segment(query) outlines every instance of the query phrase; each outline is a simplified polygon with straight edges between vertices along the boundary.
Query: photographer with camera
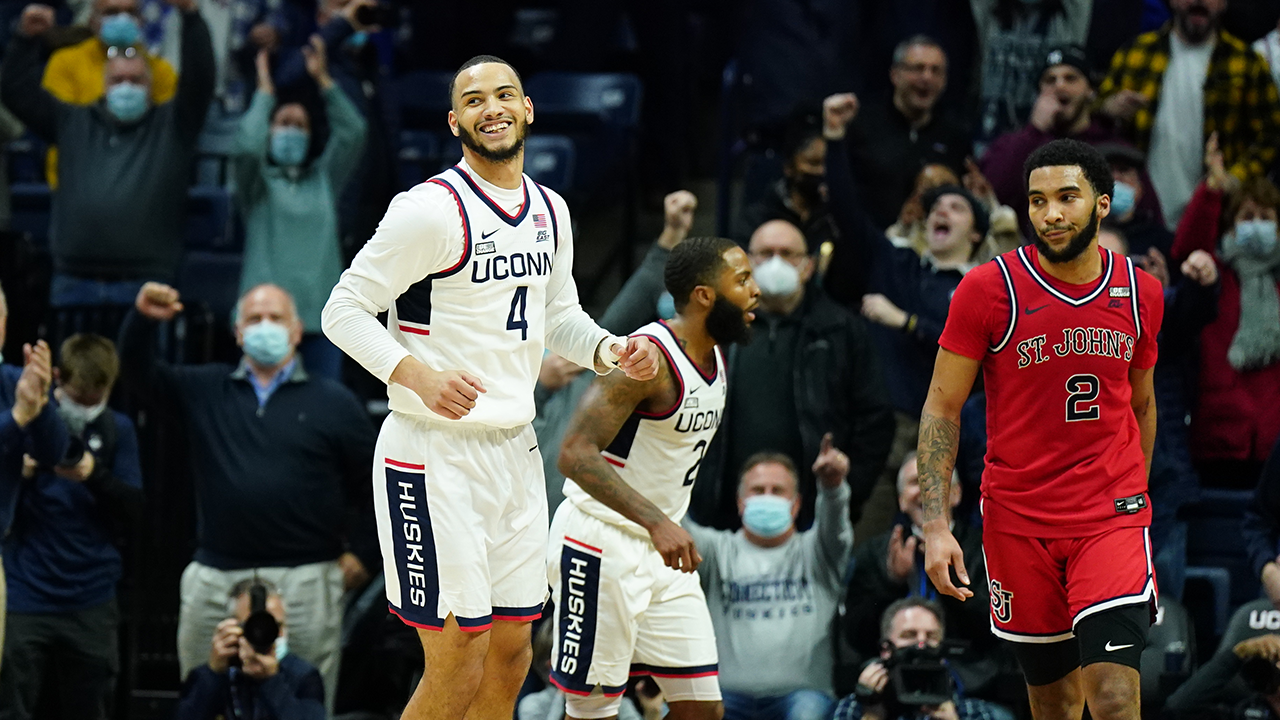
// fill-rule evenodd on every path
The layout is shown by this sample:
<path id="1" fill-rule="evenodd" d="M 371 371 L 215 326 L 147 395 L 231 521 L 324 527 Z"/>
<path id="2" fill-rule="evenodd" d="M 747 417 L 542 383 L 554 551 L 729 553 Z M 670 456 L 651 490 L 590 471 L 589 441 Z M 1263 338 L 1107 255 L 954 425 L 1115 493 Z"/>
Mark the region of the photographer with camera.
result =
<path id="1" fill-rule="evenodd" d="M 323 681 L 315 666 L 289 652 L 284 603 L 276 587 L 270 582 L 255 577 L 238 582 L 230 593 L 228 608 L 232 616 L 219 623 L 213 636 L 208 663 L 196 668 L 186 677 L 175 720 L 251 720 L 322 720 L 326 717 Z"/>
<path id="2" fill-rule="evenodd" d="M 936 602 L 919 597 L 908 597 L 895 602 L 886 609 L 881 621 L 881 658 L 867 662 L 860 674 L 855 692 L 841 700 L 836 709 L 833 720 L 913 720 L 925 718 L 932 720 L 1012 720 L 1012 714 L 1001 706 L 985 701 L 961 697 L 946 656 L 955 653 L 945 642 L 945 625 L 942 608 Z"/>

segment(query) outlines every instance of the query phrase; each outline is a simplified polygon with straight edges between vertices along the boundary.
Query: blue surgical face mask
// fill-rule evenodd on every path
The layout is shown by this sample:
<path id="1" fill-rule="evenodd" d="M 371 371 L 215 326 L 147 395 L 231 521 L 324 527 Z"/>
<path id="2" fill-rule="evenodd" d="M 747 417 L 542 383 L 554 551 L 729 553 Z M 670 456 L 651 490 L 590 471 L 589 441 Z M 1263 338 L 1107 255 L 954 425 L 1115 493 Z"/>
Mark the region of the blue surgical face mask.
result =
<path id="1" fill-rule="evenodd" d="M 348 38 L 346 42 L 348 46 L 354 49 L 358 49 L 367 44 L 370 35 L 365 31 L 357 31 Z"/>
<path id="2" fill-rule="evenodd" d="M 281 661 L 289 653 L 288 639 L 287 632 L 282 632 L 274 644 L 274 653 L 277 661 Z"/>
<path id="3" fill-rule="evenodd" d="M 292 167 L 301 165 L 306 158 L 309 145 L 309 133 L 299 128 L 290 126 L 281 126 L 271 130 L 269 150 L 271 159 L 279 165 Z"/>
<path id="4" fill-rule="evenodd" d="M 745 499 L 742 520 L 744 527 L 752 533 L 763 538 L 770 539 L 781 536 L 791 528 L 793 521 L 791 510 L 793 504 L 791 500 L 775 495 L 755 495 Z"/>
<path id="5" fill-rule="evenodd" d="M 1114 188 L 1111 198 L 1110 208 L 1112 217 L 1121 218 L 1125 216 L 1134 209 L 1136 202 L 1136 189 L 1124 182 L 1116 181 L 1114 184 Z"/>
<path id="6" fill-rule="evenodd" d="M 1277 224 L 1275 220 L 1256 219 L 1241 222 L 1236 225 L 1235 232 L 1236 241 L 1241 249 L 1257 257 L 1269 255 L 1274 249 L 1277 243 Z"/>
<path id="7" fill-rule="evenodd" d="M 800 285 L 800 273 L 798 269 L 779 255 L 775 255 L 768 260 L 755 266 L 753 270 L 753 275 L 763 295 L 774 297 L 787 297 L 796 292 Z"/>
<path id="8" fill-rule="evenodd" d="M 121 82 L 112 86 L 106 91 L 105 100 L 108 112 L 120 122 L 128 124 L 139 121 L 149 108 L 148 90 L 144 86 L 126 82 Z"/>
<path id="9" fill-rule="evenodd" d="M 264 320 L 243 329 L 243 349 L 250 358 L 262 366 L 273 367 L 278 365 L 288 356 L 292 349 L 290 342 L 288 329 L 283 325 L 268 320 Z"/>
<path id="10" fill-rule="evenodd" d="M 656 312 L 660 319 L 667 320 L 671 319 L 675 314 L 675 308 L 673 298 L 669 292 L 664 291 L 657 300 L 656 305 Z"/>
<path id="11" fill-rule="evenodd" d="M 127 13 L 118 13 L 105 16 L 101 19 L 99 38 L 105 45 L 113 47 L 125 47 L 132 46 L 139 41 L 141 31 L 137 19 Z"/>

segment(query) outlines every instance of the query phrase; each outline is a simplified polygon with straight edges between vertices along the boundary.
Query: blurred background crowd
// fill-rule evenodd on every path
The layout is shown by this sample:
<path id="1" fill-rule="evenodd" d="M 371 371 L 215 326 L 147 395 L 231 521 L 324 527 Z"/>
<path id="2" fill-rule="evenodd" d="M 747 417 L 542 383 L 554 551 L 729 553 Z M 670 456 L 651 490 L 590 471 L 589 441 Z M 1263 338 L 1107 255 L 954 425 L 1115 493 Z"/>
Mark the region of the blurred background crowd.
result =
<path id="1" fill-rule="evenodd" d="M 458 161 L 461 149 L 445 123 L 452 70 L 474 54 L 495 53 L 519 70 L 536 115 L 525 150 L 525 173 L 565 196 L 574 216 L 579 294 L 604 327 L 621 334 L 674 312 L 661 275 L 669 251 L 689 236 L 721 234 L 748 249 L 763 296 L 752 340 L 728 352 L 730 394 L 718 436 L 699 465 L 691 513 L 718 638 L 727 718 L 1029 718 L 1018 667 L 988 631 L 979 484 L 985 447 L 985 398 L 979 388 L 966 406 L 952 506 L 977 596 L 964 604 L 938 595 L 922 570 L 918 473 L 911 449 L 952 291 L 970 268 L 1029 241 L 1023 161 L 1037 147 L 1062 136 L 1094 144 L 1110 162 L 1117 186 L 1099 238 L 1162 281 L 1166 307 L 1155 379 L 1160 419 L 1150 485 L 1160 614 L 1143 661 L 1143 716 L 1280 718 L 1280 197 L 1280 2 L 1269 0 L 693 0 L 431 3 L 424 0 L 63 0 L 45 5 L 0 1 L 0 348 L 0 456 L 0 522 L 4 566 L 0 718 L 396 718 L 422 669 L 415 633 L 386 612 L 369 482 L 376 429 L 387 413 L 385 390 L 319 333 L 319 311 L 349 260 L 374 231 L 391 198 Z M 555 451 L 590 375 L 549 353 L 539 376 L 537 421 L 552 510 L 562 498 Z M 794 552 L 771 554 L 742 539 L 742 498 L 760 492 L 799 498 Z M 562 718 L 564 701 L 546 682 L 550 637 L 540 632 L 520 719 Z M 637 679 L 625 715 L 661 718 L 664 706 L 653 682 Z M 846 478 L 827 477 L 816 464 L 826 434 L 851 462 Z M 713 560 L 735 543 L 763 558 L 753 569 Z M 928 677 L 940 684 L 922 695 L 903 677 Z"/>

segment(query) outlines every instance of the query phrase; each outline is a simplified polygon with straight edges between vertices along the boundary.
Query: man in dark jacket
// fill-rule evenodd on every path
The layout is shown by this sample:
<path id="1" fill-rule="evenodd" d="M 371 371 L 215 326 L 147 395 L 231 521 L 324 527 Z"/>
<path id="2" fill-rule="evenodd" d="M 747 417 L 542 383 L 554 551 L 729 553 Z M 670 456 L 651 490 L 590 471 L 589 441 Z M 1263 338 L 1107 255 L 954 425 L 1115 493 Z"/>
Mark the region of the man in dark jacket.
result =
<path id="1" fill-rule="evenodd" d="M 24 481 L 12 529 L 4 544 L 4 569 L 8 591 L 8 612 L 4 651 L 7 661 L 0 670 L 0 719 L 27 720 L 32 717 L 42 688 L 52 689 L 58 700 L 59 718 L 93 720 L 106 717 L 119 668 L 117 587 L 123 565 L 117 543 L 135 527 L 144 510 L 137 436 L 128 417 L 105 407 L 120 366 L 112 342 L 99 335 L 73 335 L 61 346 L 55 395 L 57 412 L 70 432 L 86 449 L 79 464 L 58 467 L 26 457 Z"/>
<path id="2" fill-rule="evenodd" d="M 363 584 L 381 565 L 373 519 L 370 476 L 376 435 L 364 409 L 349 390 L 333 380 L 308 376 L 296 351 L 303 330 L 291 297 L 276 285 L 262 285 L 250 290 L 237 304 L 236 335 L 245 352 L 240 364 L 172 365 L 159 361 L 152 345 L 153 321 L 169 320 L 183 308 L 176 289 L 150 282 L 138 292 L 135 308 L 124 320 L 120 349 L 125 380 L 168 417 L 185 425 L 198 513 L 196 554 L 182 577 L 178 635 L 179 662 L 184 675 L 202 663 L 228 591 L 239 581 L 259 575 L 281 587 L 291 619 L 291 648 L 320 669 L 331 701 L 337 678 L 344 591 Z"/>
<path id="3" fill-rule="evenodd" d="M 24 366 L 20 368 L 9 364 L 0 365 L 0 537 L 8 533 L 22 481 L 24 455 L 29 455 L 38 462 L 50 465 L 76 463 L 83 447 L 78 444 L 72 446 L 65 426 L 48 400 L 52 377 L 51 350 L 43 340 L 32 346 L 23 346 Z M 0 289 L 0 348 L 4 345 L 8 312 L 7 300 Z M 0 645 L 4 641 L 6 586 L 0 571 Z"/>
<path id="4" fill-rule="evenodd" d="M 208 652 L 208 662 L 197 667 L 186 677 L 175 716 L 176 720 L 216 720 L 220 718 L 267 720 L 322 720 L 326 718 L 323 682 L 315 666 L 289 651 L 287 618 L 280 592 L 269 582 L 251 578 L 234 585 L 230 593 L 229 608 L 231 615 L 216 626 Z M 277 622 L 280 633 L 269 648 L 255 648 L 245 636 L 243 629 L 253 609 L 251 599 L 256 584 L 265 595 L 265 609 Z"/>
<path id="5" fill-rule="evenodd" d="M 762 294 L 751 341 L 728 350 L 729 392 L 721 427 L 702 461 L 690 511 L 699 523 L 721 529 L 738 528 L 737 495 L 738 478 L 745 459 L 761 451 L 775 451 L 791 457 L 800 472 L 800 494 L 805 499 L 796 523 L 801 530 L 812 524 L 817 487 L 810 460 L 818 455 L 824 433 L 833 433 L 835 445 L 849 456 L 850 514 L 856 518 L 885 462 L 894 433 L 894 420 L 864 321 L 835 304 L 816 284 L 810 284 L 816 262 L 806 249 L 805 238 L 795 226 L 783 220 L 771 220 L 755 230 L 748 249 Z"/>
<path id="6" fill-rule="evenodd" d="M 55 271 L 51 299 L 55 306 L 104 303 L 127 304 L 146 278 L 170 279 L 175 275 L 185 230 L 186 191 L 192 156 L 213 93 L 214 61 L 208 28 L 198 11 L 196 0 L 165 0 L 182 11 L 182 72 L 173 101 L 152 107 L 150 71 L 144 59 L 129 48 L 108 54 L 103 100 L 91 106 L 75 106 L 58 101 L 41 87 L 41 36 L 53 27 L 53 9 L 35 4 L 24 9 L 17 34 L 10 42 L 0 76 L 0 101 L 42 140 L 59 146 L 58 167 L 59 187 L 52 206 L 51 245 Z"/>

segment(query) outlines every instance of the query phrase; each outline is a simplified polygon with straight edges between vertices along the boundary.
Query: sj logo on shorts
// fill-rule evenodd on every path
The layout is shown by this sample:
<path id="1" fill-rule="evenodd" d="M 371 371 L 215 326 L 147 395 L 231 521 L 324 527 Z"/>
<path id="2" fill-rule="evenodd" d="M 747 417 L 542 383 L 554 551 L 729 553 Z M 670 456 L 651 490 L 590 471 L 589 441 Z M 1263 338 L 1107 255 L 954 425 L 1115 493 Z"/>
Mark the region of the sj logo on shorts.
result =
<path id="1" fill-rule="evenodd" d="M 1013 597 L 1013 593 L 1002 589 L 1000 582 L 993 579 L 990 582 L 990 593 L 992 614 L 996 620 L 1002 623 L 1006 623 L 1010 622 L 1012 615 L 1012 609 L 1011 605 Z"/>

